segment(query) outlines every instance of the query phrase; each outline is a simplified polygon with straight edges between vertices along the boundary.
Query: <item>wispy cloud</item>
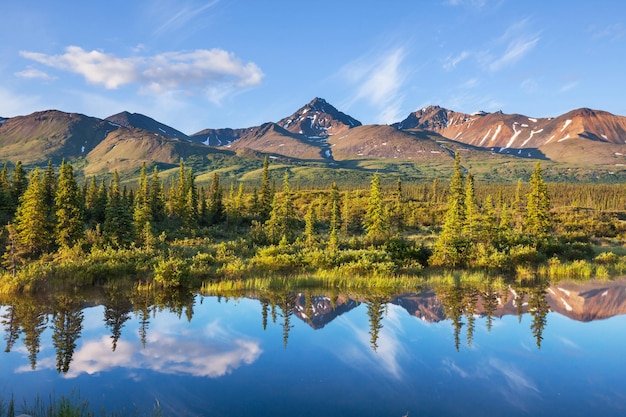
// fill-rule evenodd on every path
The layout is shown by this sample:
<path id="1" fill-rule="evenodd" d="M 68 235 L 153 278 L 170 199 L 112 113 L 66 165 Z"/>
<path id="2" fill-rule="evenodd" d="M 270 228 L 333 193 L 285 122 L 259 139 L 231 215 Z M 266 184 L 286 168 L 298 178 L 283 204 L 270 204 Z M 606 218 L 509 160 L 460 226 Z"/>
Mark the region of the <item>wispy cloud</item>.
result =
<path id="1" fill-rule="evenodd" d="M 534 49 L 539 41 L 540 37 L 535 37 L 531 38 L 518 38 L 510 41 L 503 55 L 496 59 L 488 66 L 491 71 L 498 71 L 505 67 L 509 66 L 518 61 Z"/>
<path id="2" fill-rule="evenodd" d="M 444 0 L 444 4 L 451 6 L 468 6 L 476 8 L 482 8 L 487 4 L 487 0 Z"/>
<path id="3" fill-rule="evenodd" d="M 193 19 L 217 4 L 220 0 L 215 0 L 201 6 L 195 7 L 187 5 L 176 12 L 154 31 L 154 35 L 160 35 L 180 28 L 185 26 Z"/>
<path id="4" fill-rule="evenodd" d="M 527 55 L 536 47 L 540 40 L 539 33 L 530 33 L 528 29 L 529 22 L 528 18 L 523 20 L 516 22 L 508 27 L 503 35 L 498 38 L 495 42 L 495 48 L 501 50 L 495 53 L 489 52 L 482 54 L 486 57 L 487 67 L 489 71 L 494 72 L 501 70 L 506 67 L 510 66 L 519 61 Z"/>
<path id="5" fill-rule="evenodd" d="M 96 50 L 86 51 L 76 46 L 69 46 L 62 55 L 51 55 L 27 51 L 20 52 L 21 56 L 49 67 L 82 75 L 90 83 L 103 86 L 107 89 L 116 89 L 127 84 L 136 84 L 140 86 L 141 91 L 159 94 L 174 91 L 180 91 L 194 96 L 200 90 L 212 101 L 218 102 L 226 95 L 235 90 L 259 85 L 264 75 L 260 68 L 254 63 L 244 63 L 232 53 L 219 49 L 171 52 L 150 56 L 119 57 Z"/>
<path id="6" fill-rule="evenodd" d="M 470 53 L 467 51 L 462 51 L 459 55 L 455 56 L 449 56 L 446 60 L 443 66 L 443 68 L 447 71 L 451 71 L 461 62 L 470 56 Z"/>
<path id="7" fill-rule="evenodd" d="M 29 67 L 22 71 L 16 72 L 15 71 L 14 75 L 21 78 L 32 79 L 36 79 L 49 80 L 54 78 L 45 72 L 31 67 Z"/>
<path id="8" fill-rule="evenodd" d="M 602 28 L 592 27 L 588 30 L 592 33 L 592 39 L 597 40 L 608 40 L 612 42 L 622 39 L 626 36 L 626 27 L 621 23 L 618 23 L 610 25 L 604 26 Z"/>
<path id="9" fill-rule="evenodd" d="M 402 69 L 402 64 L 405 58 L 404 48 L 399 47 L 386 52 L 372 59 L 359 59 L 342 68 L 341 73 L 345 79 L 357 87 L 356 92 L 350 100 L 348 107 L 358 101 L 364 100 L 379 110 L 378 123 L 390 123 L 399 119 L 402 101 L 401 91 L 407 76 Z"/>
<path id="10" fill-rule="evenodd" d="M 578 81 L 573 81 L 566 84 L 562 86 L 559 90 L 560 93 L 564 93 L 569 91 L 575 88 L 579 85 L 580 81 L 576 80 Z"/>

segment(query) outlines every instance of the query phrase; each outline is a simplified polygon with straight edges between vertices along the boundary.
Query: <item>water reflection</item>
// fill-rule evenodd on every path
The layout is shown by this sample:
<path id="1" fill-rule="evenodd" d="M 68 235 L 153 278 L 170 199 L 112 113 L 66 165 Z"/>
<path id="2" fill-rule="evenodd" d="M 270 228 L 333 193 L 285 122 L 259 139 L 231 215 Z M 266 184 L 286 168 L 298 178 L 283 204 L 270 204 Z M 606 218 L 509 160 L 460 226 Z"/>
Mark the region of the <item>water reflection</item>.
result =
<path id="1" fill-rule="evenodd" d="M 159 328 L 151 329 L 151 320 L 164 310 L 190 323 L 193 319 L 195 303 L 204 300 L 189 292 L 167 293 L 127 288 L 94 289 L 89 293 L 61 292 L 57 294 L 0 298 L 2 306 L 1 323 L 4 330 L 5 352 L 11 352 L 20 337 L 28 354 L 30 370 L 36 370 L 44 331 L 49 328 L 56 357 L 44 357 L 38 365 L 43 369 L 54 369 L 70 378 L 83 374 L 92 374 L 116 367 L 131 369 L 147 369 L 166 374 L 182 374 L 212 378 L 225 375 L 242 366 L 256 361 L 262 353 L 260 342 L 248 336 L 233 333 L 222 327 L 217 319 L 204 324 L 201 332 L 171 333 Z M 321 333 L 330 322 L 362 305 L 367 309 L 368 332 L 354 328 L 353 332 L 368 345 L 370 353 L 364 357 L 353 352 L 352 359 L 370 360 L 374 354 L 389 373 L 397 377 L 401 373 L 395 358 L 404 351 L 394 339 L 394 318 L 403 311 L 430 324 L 449 320 L 455 350 L 473 349 L 477 318 L 484 318 L 484 326 L 489 333 L 497 319 L 509 315 L 530 316 L 531 322 L 528 330 L 532 333 L 537 349 L 541 349 L 547 324 L 548 312 L 552 311 L 579 321 L 592 321 L 626 313 L 626 279 L 611 282 L 507 284 L 486 282 L 476 285 L 444 285 L 402 294 L 352 292 L 339 294 L 330 291 L 310 289 L 299 292 L 283 290 L 260 290 L 232 292 L 228 294 L 208 294 L 224 302 L 245 298 L 259 301 L 261 315 L 258 326 L 266 330 L 270 321 L 281 329 L 283 347 L 287 348 L 295 318 Z M 97 306 L 102 312 L 102 320 L 109 335 L 84 340 L 76 350 L 84 328 L 84 309 Z M 509 385 L 531 388 L 515 369 L 506 368 L 491 360 L 488 368 L 496 369 Z M 138 341 L 124 341 L 125 326 L 134 315 L 138 323 Z M 462 369 L 453 361 L 444 364 L 450 371 L 464 377 L 470 374 L 469 370 Z"/>

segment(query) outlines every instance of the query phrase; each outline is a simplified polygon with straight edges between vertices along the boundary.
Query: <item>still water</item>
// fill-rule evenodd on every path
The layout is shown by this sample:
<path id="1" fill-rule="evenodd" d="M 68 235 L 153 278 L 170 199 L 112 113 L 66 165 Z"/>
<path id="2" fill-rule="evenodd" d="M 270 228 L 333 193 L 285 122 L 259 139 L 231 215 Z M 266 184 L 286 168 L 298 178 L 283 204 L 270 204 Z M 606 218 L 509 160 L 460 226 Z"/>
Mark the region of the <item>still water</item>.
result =
<path id="1" fill-rule="evenodd" d="M 66 395 L 78 391 L 94 410 L 149 414 L 158 406 L 164 415 L 231 416 L 557 416 L 626 416 L 626 280 L 610 282 L 544 284 L 537 288 L 508 286 L 499 289 L 464 286 L 423 289 L 403 294 L 355 294 L 310 290 L 299 292 L 252 292 L 226 296 L 179 294 L 167 299 L 144 293 L 105 290 L 84 294 L 59 294 L 38 298 L 0 299 L 5 352 L 0 354 L 0 397 L 15 396 L 18 404 L 35 398 Z"/>

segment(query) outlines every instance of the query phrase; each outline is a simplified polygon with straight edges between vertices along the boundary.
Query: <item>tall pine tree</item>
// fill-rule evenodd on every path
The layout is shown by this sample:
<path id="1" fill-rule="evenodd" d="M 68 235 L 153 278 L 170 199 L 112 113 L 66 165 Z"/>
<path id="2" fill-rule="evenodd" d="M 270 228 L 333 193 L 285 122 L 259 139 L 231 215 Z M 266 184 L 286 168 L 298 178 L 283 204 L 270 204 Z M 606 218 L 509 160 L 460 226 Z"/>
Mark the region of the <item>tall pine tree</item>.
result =
<path id="1" fill-rule="evenodd" d="M 61 166 L 59 176 L 58 184 L 55 195 L 55 218 L 56 222 L 55 237 L 57 244 L 62 247 L 70 247 L 74 245 L 84 237 L 84 222 L 81 197 L 81 192 L 75 179 L 72 166 L 64 161 Z"/>

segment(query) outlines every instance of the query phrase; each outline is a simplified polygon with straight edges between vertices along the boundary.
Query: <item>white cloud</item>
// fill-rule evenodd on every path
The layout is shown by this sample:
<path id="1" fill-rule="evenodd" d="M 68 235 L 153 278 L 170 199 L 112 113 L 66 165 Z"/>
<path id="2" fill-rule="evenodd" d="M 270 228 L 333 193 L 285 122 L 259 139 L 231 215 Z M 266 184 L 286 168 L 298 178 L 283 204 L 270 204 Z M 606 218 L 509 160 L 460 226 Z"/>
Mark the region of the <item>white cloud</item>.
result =
<path id="1" fill-rule="evenodd" d="M 489 66 L 489 71 L 497 71 L 518 61 L 530 52 L 537 44 L 540 38 L 538 36 L 531 38 L 516 38 L 509 42 L 503 55 L 491 62 Z"/>
<path id="2" fill-rule="evenodd" d="M 397 48 L 371 59 L 360 59 L 349 64 L 341 70 L 343 77 L 353 84 L 357 84 L 357 90 L 347 107 L 360 100 L 364 100 L 379 110 L 378 123 L 391 123 L 397 121 L 400 116 L 400 110 L 402 102 L 401 89 L 407 76 L 401 69 L 405 56 L 404 48 Z"/>
<path id="3" fill-rule="evenodd" d="M 264 75 L 260 68 L 254 63 L 244 63 L 232 53 L 221 49 L 201 50 L 186 52 L 169 52 L 153 56 L 141 56 L 122 58 L 96 50 L 86 51 L 76 46 L 66 47 L 66 53 L 59 55 L 50 55 L 27 51 L 19 52 L 23 57 L 50 67 L 82 75 L 90 83 L 103 86 L 108 89 L 115 89 L 133 83 L 138 84 L 143 92 L 159 94 L 171 91 L 180 91 L 193 96 L 201 91 L 214 101 L 218 101 L 233 90 L 259 85 Z"/>
<path id="4" fill-rule="evenodd" d="M 22 71 L 16 72 L 15 71 L 14 75 L 21 78 L 32 79 L 36 79 L 49 80 L 55 78 L 40 70 L 30 67 Z"/>
<path id="5" fill-rule="evenodd" d="M 443 66 L 443 68 L 447 71 L 451 71 L 461 62 L 470 56 L 470 53 L 467 51 L 462 51 L 457 57 L 449 56 Z"/>
<path id="6" fill-rule="evenodd" d="M 138 342 L 118 341 L 116 351 L 111 351 L 111 339 L 107 336 L 83 342 L 82 346 L 74 353 L 70 369 L 63 377 L 68 378 L 75 378 L 83 374 L 91 375 L 112 370 L 114 368 L 124 368 L 128 370 L 148 369 L 162 374 L 189 375 L 199 377 L 217 378 L 231 373 L 242 366 L 252 364 L 261 356 L 262 350 L 258 341 L 249 339 L 225 337 L 221 338 L 210 334 L 186 334 L 184 339 L 154 331 L 149 336 L 148 344 L 145 348 Z M 53 369 L 56 363 L 53 357 L 41 358 L 38 364 L 38 369 Z M 22 366 L 15 370 L 19 373 L 30 371 L 30 366 Z"/>

